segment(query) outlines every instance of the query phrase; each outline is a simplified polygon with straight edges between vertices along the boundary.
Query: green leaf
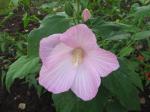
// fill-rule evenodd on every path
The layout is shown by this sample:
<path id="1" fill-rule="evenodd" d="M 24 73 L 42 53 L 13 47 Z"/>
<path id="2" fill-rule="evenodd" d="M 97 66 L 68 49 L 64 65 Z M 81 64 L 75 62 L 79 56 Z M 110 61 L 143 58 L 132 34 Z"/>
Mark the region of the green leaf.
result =
<path id="1" fill-rule="evenodd" d="M 58 2 L 51 2 L 49 3 L 45 3 L 40 6 L 40 8 L 44 10 L 47 9 L 51 9 L 55 7 L 56 7 L 57 3 Z"/>
<path id="2" fill-rule="evenodd" d="M 108 100 L 108 92 L 103 86 L 102 88 L 101 86 L 100 91 L 94 99 L 90 101 L 83 101 L 75 96 L 71 91 L 60 94 L 53 95 L 54 104 L 56 108 L 56 111 L 59 112 L 103 112 L 104 107 L 106 103 Z"/>
<path id="3" fill-rule="evenodd" d="M 8 13 L 10 11 L 9 8 L 9 4 L 10 0 L 0 0 L 0 15 L 3 14 Z"/>
<path id="4" fill-rule="evenodd" d="M 23 15 L 23 18 L 22 19 L 24 28 L 28 28 L 27 27 L 30 21 L 30 17 L 29 17 L 27 12 L 26 11 Z"/>
<path id="5" fill-rule="evenodd" d="M 120 60 L 120 65 L 125 66 L 125 67 L 121 69 L 123 69 L 122 72 L 127 75 L 127 76 L 131 83 L 140 89 L 144 90 L 143 89 L 143 87 L 141 79 L 139 74 L 135 72 L 136 67 L 137 69 L 137 64 L 133 61 L 125 59 L 124 58 L 121 62 Z"/>
<path id="6" fill-rule="evenodd" d="M 144 5 L 150 2 L 150 0 L 138 0 Z"/>
<path id="7" fill-rule="evenodd" d="M 128 79 L 132 84 L 140 89 L 143 89 L 143 87 L 141 79 L 139 74 L 135 72 L 137 67 L 138 67 L 137 62 L 123 58 L 124 59 L 120 59 L 119 64 L 120 62 L 120 66 L 119 71 L 122 72 L 123 76 L 127 76 L 125 77 L 128 78 Z"/>
<path id="8" fill-rule="evenodd" d="M 48 15 L 48 16 L 44 18 L 44 19 L 41 23 L 40 27 L 30 32 L 28 39 L 28 55 L 32 57 L 37 56 L 38 56 L 39 52 L 39 43 L 41 39 L 50 35 L 57 33 L 61 33 L 65 31 L 65 30 L 69 28 L 70 24 L 69 26 L 69 22 L 65 17 L 61 16 L 54 16 Z"/>
<path id="9" fill-rule="evenodd" d="M 150 52 L 148 51 L 142 51 L 141 53 L 144 57 L 144 59 L 148 61 L 149 59 L 150 61 Z"/>
<path id="10" fill-rule="evenodd" d="M 97 24 L 94 22 L 93 25 L 93 29 L 96 33 L 97 34 L 101 37 L 105 39 L 117 40 L 124 39 L 128 39 L 130 37 L 130 33 L 127 32 L 135 32 L 136 29 L 132 26 L 120 23 L 105 22 L 101 20 L 103 19 L 97 19 L 101 21 Z M 97 21 L 96 19 L 95 21 Z"/>
<path id="11" fill-rule="evenodd" d="M 117 101 L 111 101 L 107 104 L 106 108 L 107 112 L 129 112 Z"/>
<path id="12" fill-rule="evenodd" d="M 122 34 L 117 34 L 109 37 L 109 40 L 120 40 L 127 39 L 131 36 L 130 33 L 120 33 Z"/>
<path id="13" fill-rule="evenodd" d="M 82 8 L 87 8 L 89 3 L 89 0 L 82 0 L 80 1 L 82 6 L 84 7 Z"/>
<path id="14" fill-rule="evenodd" d="M 39 85 L 37 78 L 37 75 L 39 74 L 30 74 L 32 75 L 28 75 L 25 79 L 25 80 L 29 85 L 29 87 L 34 87 L 36 89 L 38 96 L 41 96 L 43 92 L 42 89 L 43 91 L 43 87 Z"/>
<path id="15" fill-rule="evenodd" d="M 9 2 L 13 4 L 11 5 L 14 5 L 16 8 L 18 5 L 20 0 L 12 0 Z"/>
<path id="16" fill-rule="evenodd" d="M 140 40 L 145 39 L 150 37 L 150 30 L 146 31 L 139 32 L 134 35 L 134 39 L 136 40 Z"/>
<path id="17" fill-rule="evenodd" d="M 150 16 L 150 5 L 145 6 L 138 7 L 137 6 L 136 11 L 134 16 L 138 19 L 136 20 L 141 19 L 142 19 L 147 16 L 147 17 Z"/>
<path id="18" fill-rule="evenodd" d="M 135 75 L 131 73 L 134 73 L 132 72 L 134 71 L 130 72 L 132 71 L 126 68 L 128 67 L 123 63 L 122 62 L 121 60 L 120 62 L 120 66 L 119 70 L 116 71 L 112 73 L 113 74 L 105 78 L 102 82 L 103 86 L 107 88 L 111 93 L 115 95 L 115 97 L 117 97 L 121 104 L 128 110 L 132 110 L 137 111 L 135 110 L 140 110 L 140 106 L 138 94 L 138 90 L 136 88 L 134 84 L 136 83 L 132 80 L 137 80 L 135 79 L 130 80 L 130 78 L 134 78 L 130 75 Z M 122 61 L 124 62 L 124 60 Z"/>
<path id="19" fill-rule="evenodd" d="M 5 79 L 6 87 L 9 91 L 10 87 L 16 78 L 20 78 L 21 79 L 28 75 L 29 74 L 35 73 L 38 72 L 39 68 L 40 68 L 39 59 L 38 57 L 32 58 L 28 58 L 27 56 L 23 56 L 21 57 L 11 65 L 10 66 L 8 71 L 6 75 L 6 81 Z"/>
<path id="20" fill-rule="evenodd" d="M 121 50 L 119 53 L 119 56 L 122 57 L 130 55 L 131 52 L 135 50 L 131 47 L 125 47 L 122 49 Z"/>
<path id="21" fill-rule="evenodd" d="M 65 10 L 66 14 L 72 17 L 74 14 L 74 8 L 71 2 L 70 1 L 66 1 L 65 6 Z"/>

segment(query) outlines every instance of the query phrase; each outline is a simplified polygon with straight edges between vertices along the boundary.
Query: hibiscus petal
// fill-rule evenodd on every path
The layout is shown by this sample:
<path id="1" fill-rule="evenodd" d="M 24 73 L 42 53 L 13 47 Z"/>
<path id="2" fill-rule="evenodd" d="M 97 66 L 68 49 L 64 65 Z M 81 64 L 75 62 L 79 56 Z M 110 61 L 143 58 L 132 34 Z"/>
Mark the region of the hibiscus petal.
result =
<path id="1" fill-rule="evenodd" d="M 101 82 L 100 78 L 96 71 L 92 68 L 93 67 L 88 64 L 90 63 L 86 63 L 85 65 L 85 63 L 78 68 L 76 76 L 72 87 L 71 88 L 72 91 L 79 97 L 83 100 L 85 101 L 93 99 L 96 95 L 98 91 L 99 85 L 100 87 L 100 82 Z"/>
<path id="2" fill-rule="evenodd" d="M 68 56 L 72 57 L 72 52 L 73 48 L 69 48 L 71 47 L 64 45 L 66 44 L 61 43 L 59 44 L 54 48 L 53 49 L 48 57 L 46 57 L 45 62 L 42 64 L 45 66 L 49 69 L 50 68 L 53 66 L 55 66 L 61 61 L 68 58 L 65 57 Z"/>
<path id="3" fill-rule="evenodd" d="M 53 48 L 59 43 L 60 43 L 60 42 L 59 38 L 61 34 L 56 34 L 52 35 L 48 36 L 50 37 L 44 38 L 40 41 L 40 50 L 39 54 L 41 59 L 42 59 L 42 63 L 44 61 L 47 56 L 49 56 Z"/>
<path id="4" fill-rule="evenodd" d="M 66 44 L 74 48 L 81 47 L 87 49 L 89 49 L 97 47 L 95 34 L 93 33 L 91 29 L 89 29 L 86 25 L 82 24 L 81 24 L 74 26 L 70 28 L 64 33 L 61 35 L 60 40 Z"/>
<path id="5" fill-rule="evenodd" d="M 50 54 L 45 60 L 45 62 L 44 62 L 40 72 L 39 83 L 45 87 L 48 91 L 55 93 L 60 93 L 69 90 L 69 89 L 72 85 L 75 75 L 76 71 L 76 67 L 72 64 L 72 53 L 71 55 L 72 48 L 69 47 L 62 43 L 60 43 L 52 50 Z"/>
<path id="6" fill-rule="evenodd" d="M 60 61 L 55 62 L 57 61 L 52 61 L 51 66 L 52 64 L 51 68 L 47 68 L 47 67 L 43 65 L 40 72 L 39 81 L 40 85 L 44 86 L 44 88 L 45 88 L 50 92 L 55 93 L 59 93 L 67 91 L 70 89 L 74 80 L 76 72 L 76 70 L 75 66 L 72 65 L 71 56 L 66 54 L 64 58 L 60 60 L 61 59 L 55 59 Z M 63 57 L 59 57 L 60 58 L 62 58 Z M 56 58 L 58 58 L 57 56 Z"/>
<path id="7" fill-rule="evenodd" d="M 119 67 L 119 63 L 117 59 L 116 55 L 115 55 L 112 53 L 103 49 L 99 48 L 98 49 L 91 51 L 89 51 L 87 58 L 87 60 L 91 61 L 90 62 L 95 68 L 101 77 L 105 77 L 113 71 L 117 70 Z"/>

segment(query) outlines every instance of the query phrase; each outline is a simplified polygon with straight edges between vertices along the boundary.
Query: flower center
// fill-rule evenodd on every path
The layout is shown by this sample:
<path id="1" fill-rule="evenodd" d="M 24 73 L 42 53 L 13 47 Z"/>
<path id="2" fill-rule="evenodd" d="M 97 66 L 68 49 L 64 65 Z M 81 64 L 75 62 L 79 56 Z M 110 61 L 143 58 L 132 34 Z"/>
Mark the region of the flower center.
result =
<path id="1" fill-rule="evenodd" d="M 83 49 L 79 48 L 75 48 L 72 52 L 72 57 L 73 55 L 72 59 L 72 63 L 76 66 L 77 66 L 82 63 L 84 55 L 84 53 Z"/>

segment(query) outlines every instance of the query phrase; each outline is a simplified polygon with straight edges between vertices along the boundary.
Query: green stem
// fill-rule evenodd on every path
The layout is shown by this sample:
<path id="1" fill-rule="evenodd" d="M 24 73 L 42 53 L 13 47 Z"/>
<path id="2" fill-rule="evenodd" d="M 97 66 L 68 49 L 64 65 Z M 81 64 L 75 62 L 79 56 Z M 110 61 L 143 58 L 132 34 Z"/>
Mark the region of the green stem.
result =
<path id="1" fill-rule="evenodd" d="M 76 13 L 78 23 L 79 23 L 79 19 L 80 15 L 79 16 L 80 12 L 80 0 L 75 1 L 77 2 L 77 15 Z"/>
<path id="2" fill-rule="evenodd" d="M 80 0 L 77 0 L 77 11 L 79 14 L 80 4 Z"/>

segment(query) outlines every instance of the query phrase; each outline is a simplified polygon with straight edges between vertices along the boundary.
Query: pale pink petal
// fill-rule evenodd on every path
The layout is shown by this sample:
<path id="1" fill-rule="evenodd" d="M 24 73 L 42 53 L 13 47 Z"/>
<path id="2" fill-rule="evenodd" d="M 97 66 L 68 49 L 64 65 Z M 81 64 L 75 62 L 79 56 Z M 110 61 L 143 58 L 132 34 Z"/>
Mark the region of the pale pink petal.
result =
<path id="1" fill-rule="evenodd" d="M 89 51 L 87 58 L 88 62 L 89 60 L 92 66 L 93 65 L 101 77 L 104 77 L 108 75 L 113 71 L 117 70 L 119 67 L 119 63 L 117 59 L 116 55 L 115 55 L 112 53 L 103 49 L 99 48 L 98 49 L 91 51 Z"/>
<path id="2" fill-rule="evenodd" d="M 91 29 L 90 29 L 84 24 L 79 24 L 70 28 L 65 32 L 61 35 L 60 40 L 66 44 L 74 48 L 80 47 L 84 49 L 89 49 L 97 47 L 95 34 L 93 33 Z"/>
<path id="3" fill-rule="evenodd" d="M 89 19 L 91 18 L 91 14 L 89 10 L 88 9 L 84 9 L 82 13 L 82 17 L 84 22 L 85 22 Z"/>
<path id="4" fill-rule="evenodd" d="M 51 52 L 55 46 L 59 43 L 60 43 L 60 42 L 59 38 L 61 34 L 54 34 L 47 37 L 48 38 L 43 38 L 40 42 L 40 49 L 39 53 L 40 57 L 42 60 L 43 63 L 45 59 L 48 55 L 50 55 Z"/>
<path id="5" fill-rule="evenodd" d="M 66 59 L 66 55 L 70 56 L 71 58 L 72 56 L 72 52 L 73 48 L 70 47 L 65 45 L 66 44 L 61 43 L 59 44 L 54 48 L 53 49 L 48 57 L 47 56 L 44 63 L 43 63 L 47 68 L 51 68 L 51 66 L 57 65 L 59 62 L 65 59 Z"/>
<path id="6" fill-rule="evenodd" d="M 79 97 L 83 100 L 85 101 L 93 99 L 96 95 L 98 91 L 99 85 L 100 87 L 100 81 L 101 83 L 100 77 L 93 67 L 89 65 L 91 64 L 89 63 L 85 63 L 83 64 L 78 68 L 76 76 L 72 87 L 71 88 L 72 91 Z"/>
<path id="7" fill-rule="evenodd" d="M 77 67 L 73 66 L 72 61 L 72 56 L 71 58 L 70 54 L 66 54 L 62 57 L 52 57 L 55 58 L 59 58 L 57 59 L 51 59 L 55 61 L 50 61 L 52 62 L 48 64 L 52 64 L 48 67 L 47 68 L 44 64 L 42 67 L 40 72 L 39 81 L 40 85 L 44 86 L 44 88 L 45 88 L 50 92 L 55 93 L 59 93 L 67 91 L 70 89 L 74 80 L 76 72 L 76 68 Z"/>

